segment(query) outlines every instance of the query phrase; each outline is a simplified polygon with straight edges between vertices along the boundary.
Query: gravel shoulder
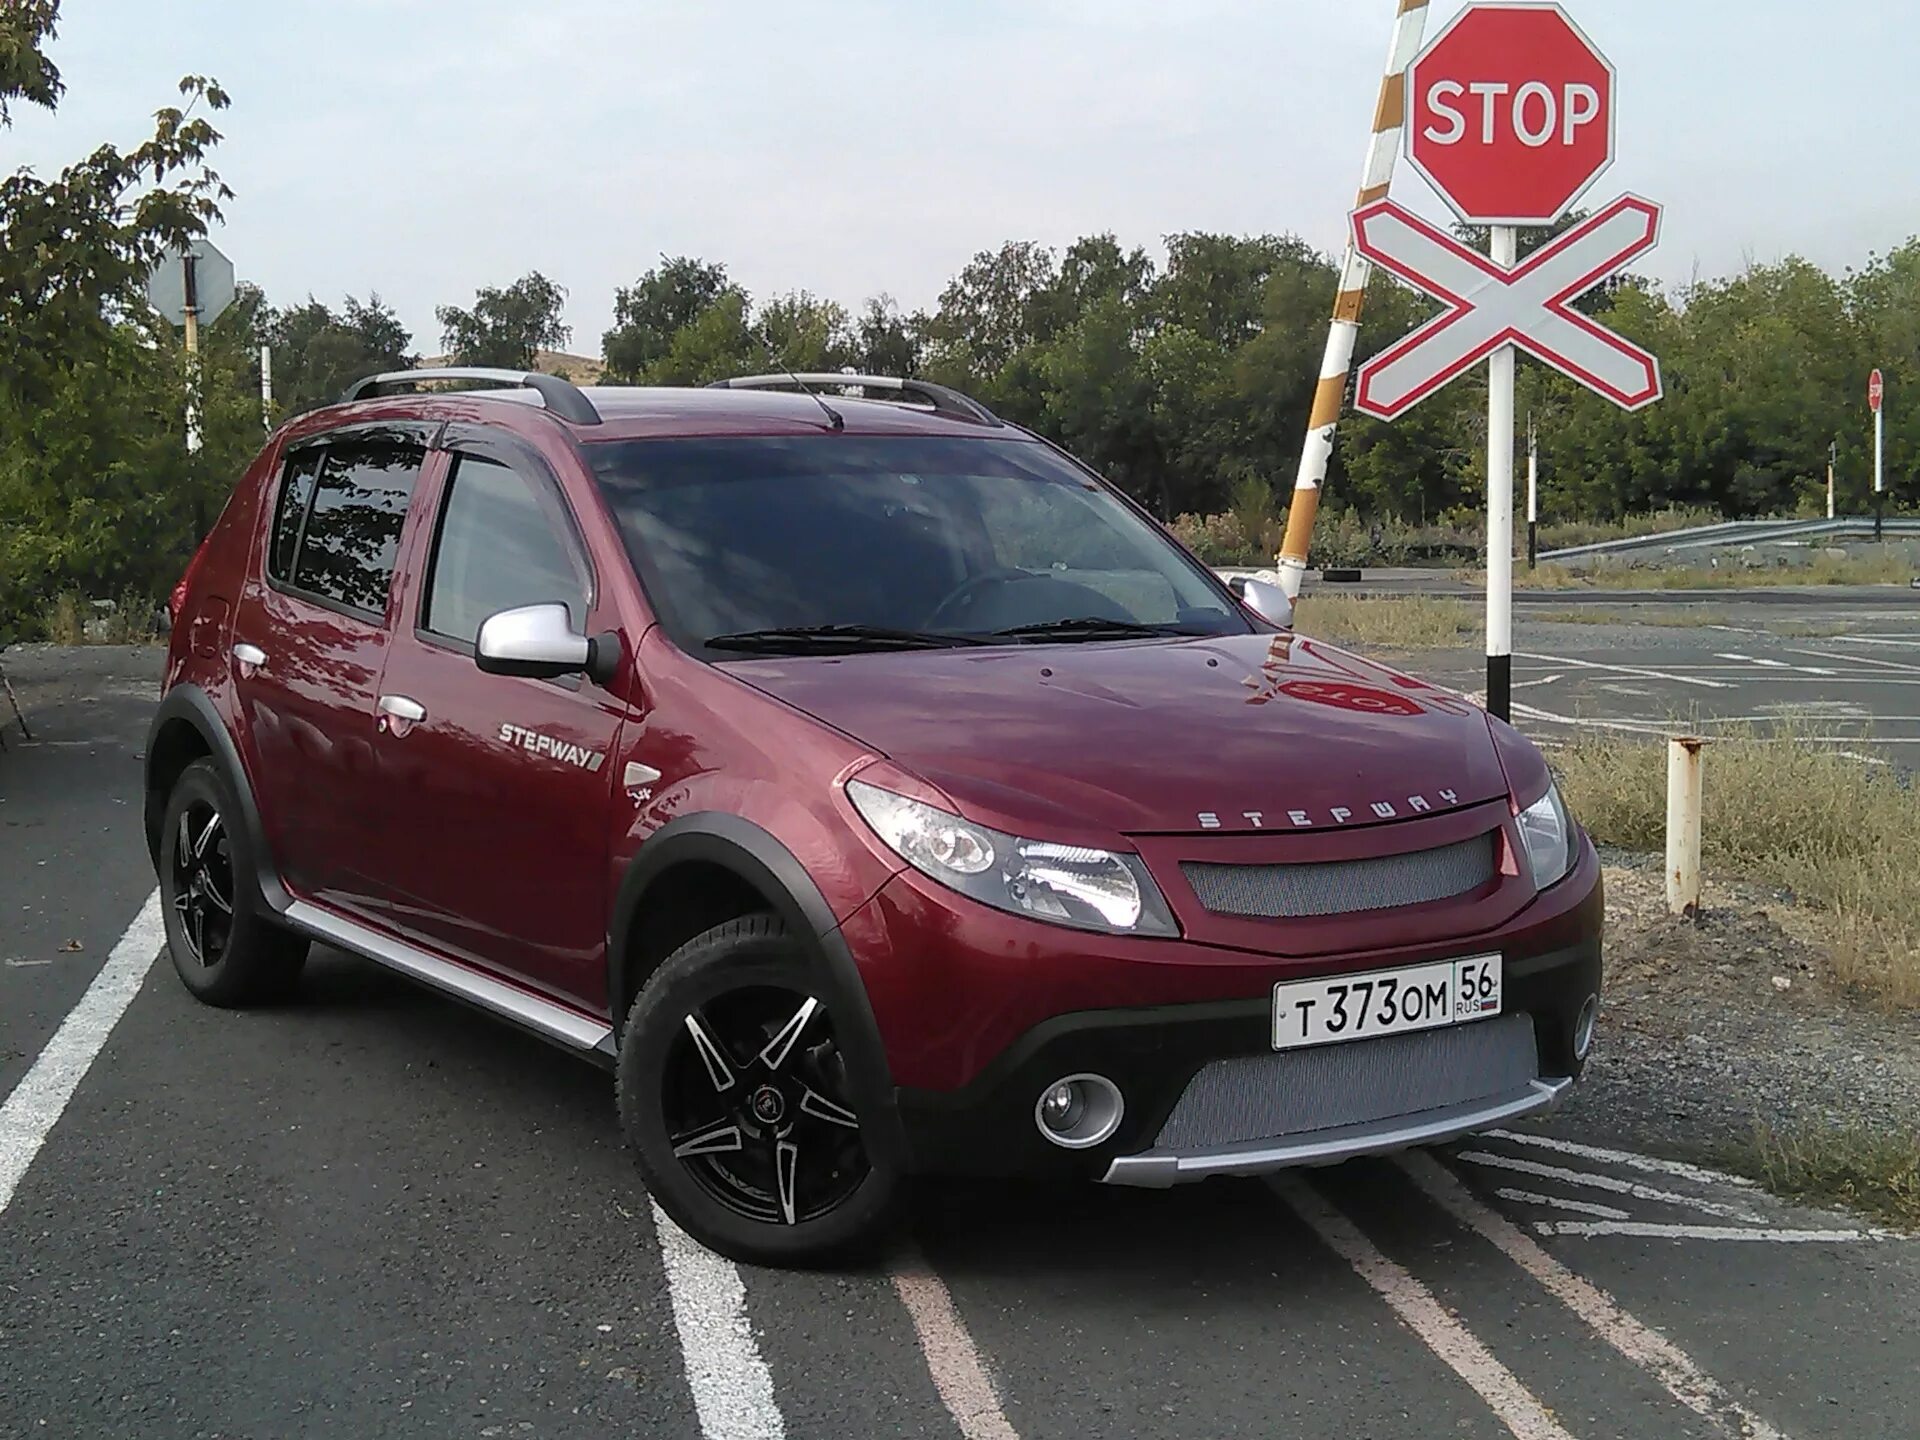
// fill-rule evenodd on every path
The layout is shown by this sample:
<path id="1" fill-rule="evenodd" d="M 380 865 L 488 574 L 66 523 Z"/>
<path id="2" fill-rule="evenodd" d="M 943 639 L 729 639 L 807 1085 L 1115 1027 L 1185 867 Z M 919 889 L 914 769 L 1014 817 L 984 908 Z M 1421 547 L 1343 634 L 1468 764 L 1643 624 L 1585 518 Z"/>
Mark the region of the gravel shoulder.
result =
<path id="1" fill-rule="evenodd" d="M 1820 935 L 1821 920 L 1782 891 L 1723 877 L 1706 877 L 1701 915 L 1691 921 L 1667 914 L 1661 858 L 1613 853 L 1604 856 L 1608 919 L 1607 974 L 1600 1041 L 1583 1083 L 1564 1113 L 1585 1128 L 1643 1148 L 1712 1159 L 1750 1139 L 1760 1124 L 1779 1129 L 1859 1125 L 1887 1131 L 1911 1130 L 1920 1116 L 1920 1013 L 1889 1013 L 1855 998 L 1835 980 Z"/>

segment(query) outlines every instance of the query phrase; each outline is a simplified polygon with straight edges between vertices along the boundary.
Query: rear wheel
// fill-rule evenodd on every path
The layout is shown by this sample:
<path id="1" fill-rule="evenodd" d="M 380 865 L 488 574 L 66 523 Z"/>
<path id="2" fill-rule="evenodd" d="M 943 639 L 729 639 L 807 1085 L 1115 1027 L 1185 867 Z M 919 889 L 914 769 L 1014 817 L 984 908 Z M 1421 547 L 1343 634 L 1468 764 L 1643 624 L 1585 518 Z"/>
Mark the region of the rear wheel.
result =
<path id="1" fill-rule="evenodd" d="M 752 916 L 711 929 L 678 949 L 649 980 L 630 1011 L 620 1049 L 617 1080 L 621 1119 L 653 1198 L 681 1228 L 713 1250 L 754 1264 L 805 1265 L 831 1260 L 882 1236 L 893 1214 L 898 1177 L 869 1151 L 833 1016 L 803 953 L 775 916 Z"/>
<path id="2" fill-rule="evenodd" d="M 228 784 L 212 760 L 202 759 L 185 768 L 169 797 L 160 845 L 160 885 L 169 950 L 180 979 L 197 998 L 216 1006 L 239 1006 L 285 996 L 295 983 L 308 949 L 306 940 L 278 927 L 260 911 L 242 878 L 251 874 L 252 862 Z"/>

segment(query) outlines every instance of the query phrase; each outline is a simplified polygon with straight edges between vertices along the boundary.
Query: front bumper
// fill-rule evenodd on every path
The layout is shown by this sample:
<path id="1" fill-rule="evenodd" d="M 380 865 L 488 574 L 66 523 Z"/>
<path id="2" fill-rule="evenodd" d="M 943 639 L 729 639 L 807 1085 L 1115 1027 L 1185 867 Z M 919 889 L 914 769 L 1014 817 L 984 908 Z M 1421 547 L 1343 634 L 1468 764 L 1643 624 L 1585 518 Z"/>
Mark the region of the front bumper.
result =
<path id="1" fill-rule="evenodd" d="M 1294 1167 L 1323 1165 L 1445 1141 L 1556 1108 L 1575 1084 L 1573 1076 L 1531 1080 L 1523 1088 L 1483 1099 L 1381 1120 L 1330 1128 L 1278 1139 L 1248 1141 L 1207 1149 L 1183 1151 L 1157 1148 L 1138 1154 L 1115 1157 L 1101 1178 L 1107 1183 L 1155 1189 L 1217 1176 L 1248 1176 Z"/>

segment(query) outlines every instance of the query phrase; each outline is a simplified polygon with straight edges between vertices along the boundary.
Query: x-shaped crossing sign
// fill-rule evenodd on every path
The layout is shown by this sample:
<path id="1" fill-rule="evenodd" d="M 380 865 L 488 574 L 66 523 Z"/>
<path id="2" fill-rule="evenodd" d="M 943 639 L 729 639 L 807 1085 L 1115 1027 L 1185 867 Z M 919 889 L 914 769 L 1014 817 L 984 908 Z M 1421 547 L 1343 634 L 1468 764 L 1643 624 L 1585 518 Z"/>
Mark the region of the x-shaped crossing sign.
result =
<path id="1" fill-rule="evenodd" d="M 1354 404 L 1361 412 L 1391 421 L 1502 346 L 1513 344 L 1630 411 L 1658 401 L 1663 390 L 1656 358 L 1570 307 L 1571 302 L 1656 245 L 1661 208 L 1636 196 L 1624 196 L 1507 270 L 1387 199 L 1364 207 L 1351 216 L 1357 247 L 1372 262 L 1447 305 L 1443 313 L 1361 367 Z"/>

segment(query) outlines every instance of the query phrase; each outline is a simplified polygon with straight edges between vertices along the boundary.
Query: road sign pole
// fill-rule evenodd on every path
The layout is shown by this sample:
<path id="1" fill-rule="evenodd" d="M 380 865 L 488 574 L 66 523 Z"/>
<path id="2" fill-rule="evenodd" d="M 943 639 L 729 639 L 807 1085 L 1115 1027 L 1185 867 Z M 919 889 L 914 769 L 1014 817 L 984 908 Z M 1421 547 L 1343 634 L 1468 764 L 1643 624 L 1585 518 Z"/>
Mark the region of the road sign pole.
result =
<path id="1" fill-rule="evenodd" d="M 263 344 L 260 348 L 260 389 L 264 429 L 272 430 L 272 394 L 271 351 L 270 346 Z"/>
<path id="2" fill-rule="evenodd" d="M 1494 350 L 1489 359 L 1489 378 L 1487 618 L 1487 712 L 1504 721 L 1510 720 L 1514 459 L 1516 350 L 1510 342 Z M 1490 258 L 1499 269 L 1510 270 L 1517 264 L 1517 231 L 1511 226 L 1493 226 Z"/>
<path id="3" fill-rule="evenodd" d="M 1874 413 L 1875 443 L 1875 538 L 1878 543 L 1883 537 L 1884 499 L 1884 400 Z"/>
<path id="4" fill-rule="evenodd" d="M 1538 486 L 1538 464 L 1537 435 L 1532 414 L 1528 415 L 1527 523 L 1527 566 L 1530 572 L 1537 568 Z"/>
<path id="5" fill-rule="evenodd" d="M 196 454 L 202 448 L 198 405 L 199 339 L 196 258 L 190 253 L 182 257 L 185 302 L 184 313 L 184 331 L 187 362 L 186 444 L 189 454 Z"/>
<path id="6" fill-rule="evenodd" d="M 1835 487 L 1837 452 L 1837 442 L 1830 443 L 1827 473 L 1826 518 L 1830 520 L 1836 518 L 1835 499 Z"/>

